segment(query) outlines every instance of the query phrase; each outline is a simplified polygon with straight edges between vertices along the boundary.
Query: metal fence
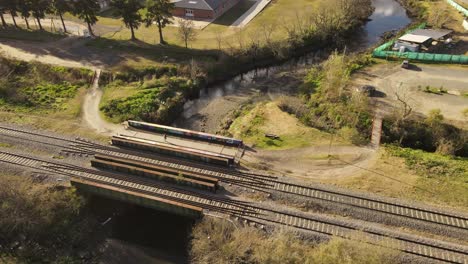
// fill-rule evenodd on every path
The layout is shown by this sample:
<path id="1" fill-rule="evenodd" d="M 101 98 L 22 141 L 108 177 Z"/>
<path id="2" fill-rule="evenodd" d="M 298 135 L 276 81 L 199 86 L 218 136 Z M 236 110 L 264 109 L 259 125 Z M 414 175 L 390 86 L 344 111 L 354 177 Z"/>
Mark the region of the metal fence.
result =
<path id="1" fill-rule="evenodd" d="M 395 40 L 391 40 L 376 48 L 372 53 L 373 57 L 387 59 L 408 59 L 408 60 L 425 62 L 434 63 L 441 63 L 464 64 L 468 64 L 468 56 L 461 55 L 439 54 L 424 53 L 412 52 L 408 52 L 388 51 L 389 48 L 393 46 Z M 410 33 L 416 29 L 420 29 L 425 28 L 426 24 L 424 23 L 413 29 L 407 31 L 406 33 Z"/>
<path id="2" fill-rule="evenodd" d="M 468 17 L 468 10 L 466 9 L 462 6 L 456 2 L 452 0 L 448 0 L 446 1 L 456 9 L 464 14 L 465 17 Z"/>

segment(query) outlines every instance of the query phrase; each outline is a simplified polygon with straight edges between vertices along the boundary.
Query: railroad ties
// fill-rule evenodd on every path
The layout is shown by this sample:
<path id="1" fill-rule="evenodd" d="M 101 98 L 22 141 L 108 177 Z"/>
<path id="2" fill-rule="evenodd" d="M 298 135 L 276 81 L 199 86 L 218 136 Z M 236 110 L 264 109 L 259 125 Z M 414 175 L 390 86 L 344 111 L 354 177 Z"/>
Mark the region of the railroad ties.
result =
<path id="1" fill-rule="evenodd" d="M 88 169 L 62 163 L 48 161 L 10 152 L 0 151 L 0 162 L 41 171 L 45 171 L 70 177 L 72 183 L 78 183 L 80 186 L 95 187 L 100 189 L 99 194 L 109 194 L 102 191 L 109 190 L 114 193 L 113 198 L 122 199 L 122 194 L 132 195 L 138 197 L 140 205 L 145 205 L 141 199 L 158 198 L 158 204 L 165 203 L 173 206 L 171 210 L 175 207 L 181 207 L 185 210 L 182 214 L 187 215 L 186 209 L 195 210 L 207 210 L 221 213 L 230 214 L 238 213 L 248 215 L 254 215 L 258 212 L 247 204 L 243 202 L 211 196 L 163 185 L 148 179 Z M 181 213 L 179 209 L 174 213 Z M 168 209 L 157 206 L 160 209 Z M 191 211 L 189 215 L 195 215 Z M 115 193 L 120 193 L 120 195 L 115 195 Z"/>
<path id="2" fill-rule="evenodd" d="M 53 160 L 47 160 L 8 151 L 0 151 L 0 162 L 29 168 L 42 173 L 63 175 L 69 177 L 74 185 L 89 191 L 138 204 L 187 216 L 197 217 L 206 212 L 214 212 L 264 226 L 282 225 L 317 233 L 349 238 L 356 232 L 366 233 L 366 242 L 396 249 L 411 254 L 451 263 L 468 263 L 468 250 L 464 247 L 436 240 L 431 240 L 395 231 L 395 233 L 360 226 L 354 222 L 333 220 L 322 217 L 269 209 L 267 207 L 225 198 L 208 193 L 216 190 L 220 182 L 266 193 L 277 192 L 293 195 L 298 195 L 382 213 L 395 215 L 421 221 L 467 230 L 467 217 L 429 208 L 418 207 L 395 202 L 388 199 L 341 191 L 331 190 L 324 187 L 304 186 L 281 181 L 272 176 L 231 169 L 153 154 L 146 153 L 136 150 L 123 149 L 78 139 L 73 140 L 0 126 L 0 135 L 18 138 L 23 140 L 40 141 L 62 148 L 68 153 L 90 155 L 94 156 L 93 165 L 107 170 L 80 167 Z"/>
<path id="3" fill-rule="evenodd" d="M 342 192 L 338 192 L 324 189 L 304 186 L 287 183 L 286 182 L 274 181 L 274 189 L 281 192 L 303 196 L 337 203 L 384 213 L 409 218 L 426 222 L 468 230 L 468 217 L 445 212 L 436 211 L 436 210 L 411 206 L 383 200 L 384 199 L 370 198 L 354 194 L 350 194 Z"/>

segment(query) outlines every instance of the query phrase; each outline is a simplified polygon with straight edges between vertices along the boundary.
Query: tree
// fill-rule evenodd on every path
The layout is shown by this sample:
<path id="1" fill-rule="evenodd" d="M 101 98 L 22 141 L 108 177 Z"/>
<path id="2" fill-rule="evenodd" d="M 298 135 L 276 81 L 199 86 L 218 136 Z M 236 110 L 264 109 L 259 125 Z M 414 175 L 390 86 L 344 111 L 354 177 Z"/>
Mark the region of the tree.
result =
<path id="1" fill-rule="evenodd" d="M 142 21 L 142 18 L 139 11 L 142 7 L 139 0 L 112 0 L 110 5 L 116 8 L 115 16 L 122 16 L 123 21 L 127 28 L 130 28 L 131 32 L 131 39 L 136 40 L 134 29 L 138 29 Z"/>
<path id="2" fill-rule="evenodd" d="M 72 10 L 72 14 L 76 15 L 87 23 L 90 35 L 94 36 L 94 34 L 91 26 L 95 24 L 98 20 L 96 16 L 97 12 L 99 12 L 100 8 L 100 6 L 97 0 L 73 0 L 74 4 Z"/>
<path id="3" fill-rule="evenodd" d="M 196 32 L 194 28 L 194 22 L 190 20 L 180 19 L 179 21 L 179 25 L 178 34 L 180 39 L 185 43 L 185 47 L 188 48 L 188 42 L 190 41 L 194 41 L 196 38 L 197 33 Z"/>
<path id="4" fill-rule="evenodd" d="M 0 16 L 2 23 L 2 25 L 5 29 L 7 26 L 7 24 L 4 18 L 3 14 L 6 13 L 7 9 L 6 6 L 3 6 L 3 0 L 0 4 Z"/>
<path id="5" fill-rule="evenodd" d="M 4 9 L 3 13 L 4 12 L 8 12 L 11 16 L 15 27 L 18 27 L 15 17 L 17 16 L 17 10 L 18 4 L 16 0 L 0 0 L 0 7 L 1 5 Z"/>
<path id="6" fill-rule="evenodd" d="M 64 32 L 67 33 L 67 29 L 66 26 L 64 22 L 63 15 L 66 12 L 71 11 L 70 4 L 71 3 L 67 0 L 52 0 L 52 9 L 55 14 L 59 15 L 60 18 L 63 26 Z"/>
<path id="7" fill-rule="evenodd" d="M 145 19 L 147 27 L 151 26 L 155 21 L 159 29 L 160 43 L 162 44 L 166 44 L 163 38 L 162 29 L 167 25 L 172 23 L 170 19 L 172 16 L 171 12 L 175 5 L 168 0 L 146 0 L 146 5 L 147 13 Z"/>
<path id="8" fill-rule="evenodd" d="M 43 19 L 45 16 L 46 12 L 50 7 L 50 2 L 47 0 L 31 0 L 29 1 L 33 17 L 37 20 L 38 24 L 40 30 L 44 30 L 43 29 L 40 18 L 41 19 Z"/>
<path id="9" fill-rule="evenodd" d="M 30 17 L 30 14 L 31 8 L 29 0 L 18 0 L 18 11 L 25 21 L 27 29 L 30 29 L 28 18 Z"/>
<path id="10" fill-rule="evenodd" d="M 223 40 L 224 39 L 223 32 L 221 29 L 217 29 L 215 32 L 215 37 L 217 44 L 218 50 L 221 52 Z"/>

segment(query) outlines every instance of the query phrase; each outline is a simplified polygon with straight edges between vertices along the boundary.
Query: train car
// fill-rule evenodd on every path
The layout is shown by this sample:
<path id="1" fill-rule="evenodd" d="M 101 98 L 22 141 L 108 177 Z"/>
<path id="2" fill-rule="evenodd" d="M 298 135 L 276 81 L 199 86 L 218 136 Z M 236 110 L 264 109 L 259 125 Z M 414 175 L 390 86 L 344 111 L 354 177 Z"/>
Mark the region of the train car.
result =
<path id="1" fill-rule="evenodd" d="M 234 165 L 235 157 L 222 154 L 216 153 L 195 149 L 178 146 L 137 138 L 126 136 L 121 135 L 117 136 L 113 136 L 111 141 L 113 145 L 118 146 L 141 150 L 174 156 L 197 161 L 226 166 L 230 166 Z"/>
<path id="2" fill-rule="evenodd" d="M 127 165 L 149 170 L 154 172 L 161 173 L 165 175 L 174 176 L 178 177 L 178 179 L 181 177 L 195 180 L 209 183 L 214 184 L 217 189 L 219 186 L 219 181 L 217 178 L 209 177 L 205 175 L 200 174 L 183 170 L 148 163 L 135 160 L 122 158 L 118 157 L 99 154 L 94 155 L 95 160 L 99 160 Z"/>
<path id="3" fill-rule="evenodd" d="M 98 168 L 111 170 L 130 174 L 134 175 L 153 179 L 178 185 L 182 185 L 204 190 L 207 190 L 215 193 L 217 188 L 215 184 L 183 177 L 181 176 L 176 176 L 165 173 L 160 172 L 129 165 L 121 163 L 95 159 L 91 161 L 92 166 Z"/>
<path id="4" fill-rule="evenodd" d="M 178 137 L 182 137 L 191 139 L 204 141 L 219 144 L 230 146 L 239 147 L 243 146 L 243 141 L 236 139 L 217 135 L 200 132 L 161 125 L 143 122 L 129 120 L 127 122 L 129 127 L 146 131 L 171 135 Z"/>

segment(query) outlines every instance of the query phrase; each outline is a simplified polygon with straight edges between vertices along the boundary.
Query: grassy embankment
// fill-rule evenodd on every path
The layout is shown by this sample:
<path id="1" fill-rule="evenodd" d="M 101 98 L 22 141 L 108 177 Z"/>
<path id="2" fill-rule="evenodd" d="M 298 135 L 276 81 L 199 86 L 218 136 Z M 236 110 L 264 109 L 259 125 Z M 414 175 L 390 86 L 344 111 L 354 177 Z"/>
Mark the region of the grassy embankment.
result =
<path id="1" fill-rule="evenodd" d="M 74 188 L 64 188 L 36 182 L 25 176 L 12 176 L 1 174 L 0 179 L 0 261 L 8 263 L 81 263 L 80 251 L 93 250 L 94 240 L 98 238 L 97 221 L 82 212 L 85 201 L 75 193 Z"/>
<path id="2" fill-rule="evenodd" d="M 81 128 L 80 119 L 82 100 L 92 79 L 93 72 L 86 69 L 77 69 L 46 65 L 34 62 L 30 63 L 0 58 L 0 108 L 0 121 L 5 122 L 23 124 L 33 124 L 38 128 L 54 130 L 75 135 L 92 135 L 86 130 Z"/>
<path id="3" fill-rule="evenodd" d="M 274 150 L 298 148 L 314 145 L 324 145 L 329 143 L 332 134 L 310 127 L 306 126 L 302 123 L 295 116 L 281 110 L 277 105 L 281 103 L 281 99 L 275 102 L 259 103 L 253 107 L 244 109 L 238 112 L 239 118 L 235 119 L 228 132 L 236 138 L 242 138 L 248 144 L 250 144 L 257 148 Z M 350 144 L 347 139 L 339 138 L 334 140 L 334 144 Z M 280 137 L 277 139 L 265 138 L 265 134 L 272 134 Z"/>
<path id="4" fill-rule="evenodd" d="M 113 74 L 113 81 L 104 88 L 104 94 L 100 106 L 101 111 L 108 120 L 117 123 L 131 119 L 136 120 L 142 120 L 157 123 L 169 123 L 177 117 L 183 109 L 183 105 L 187 99 L 198 95 L 199 89 L 199 82 L 186 77 L 181 77 L 187 75 L 177 71 L 179 70 L 176 66 L 164 65 L 166 66 L 157 66 L 135 69 L 128 69 L 127 71 L 119 72 Z"/>
<path id="5" fill-rule="evenodd" d="M 301 239 L 290 230 L 279 230 L 270 235 L 251 227 L 236 227 L 231 223 L 222 220 L 206 218 L 195 226 L 192 239 L 191 256 L 193 263 L 284 263 L 315 263 L 330 264 L 334 263 L 361 264 L 370 264 L 401 263 L 398 253 L 385 248 L 348 240 L 334 238 L 327 242 L 319 244 Z M 361 234 L 356 234 L 356 237 L 363 238 Z"/>

